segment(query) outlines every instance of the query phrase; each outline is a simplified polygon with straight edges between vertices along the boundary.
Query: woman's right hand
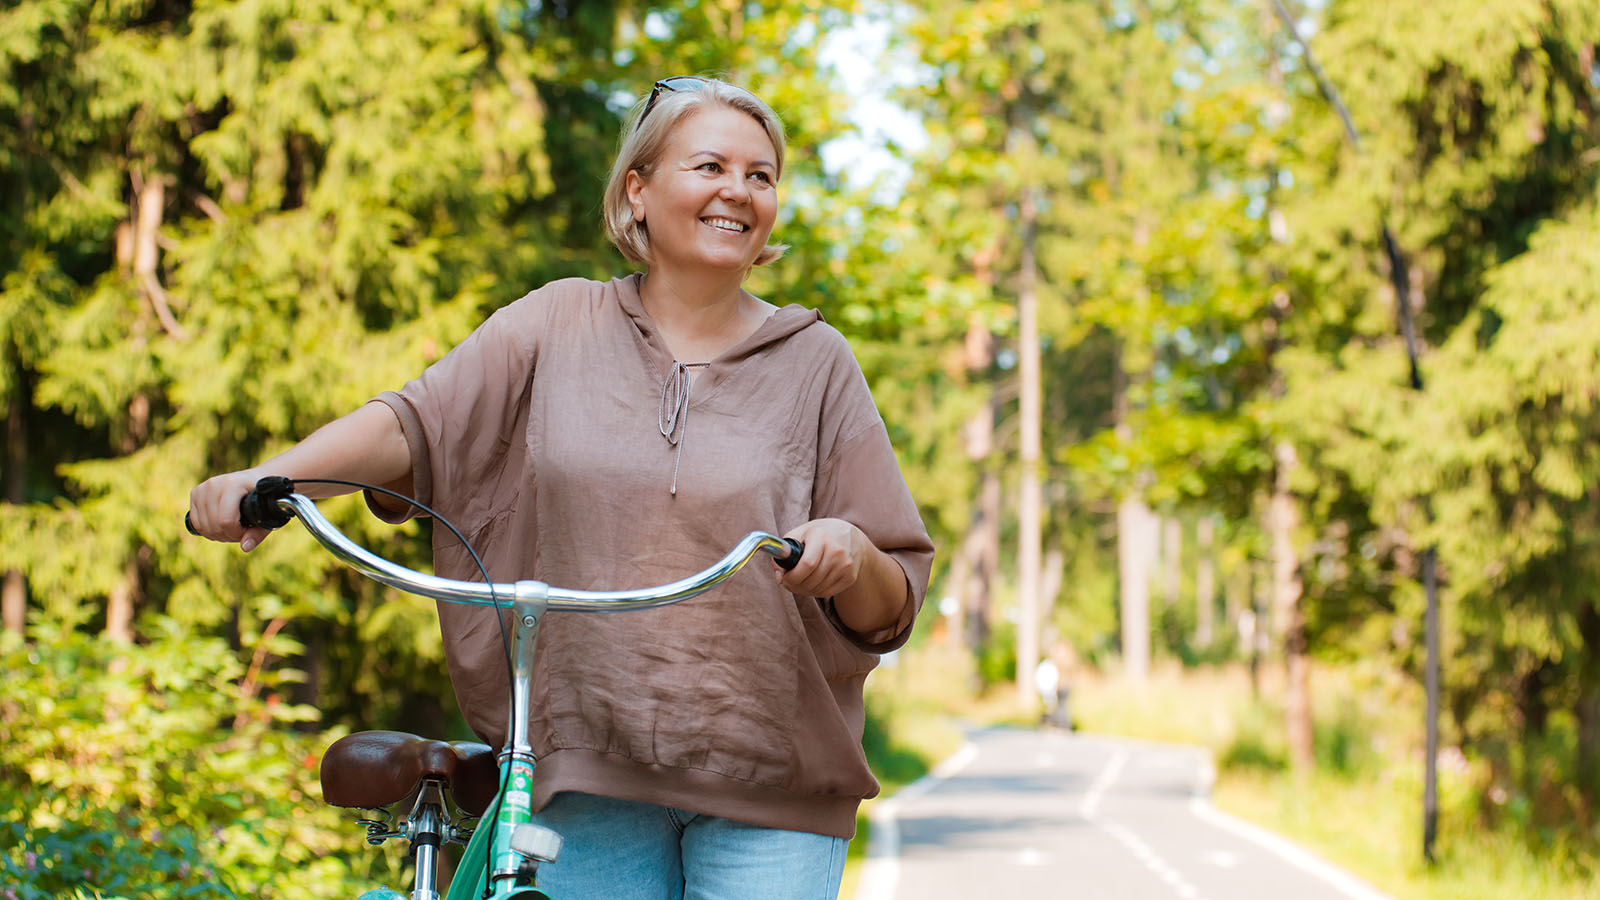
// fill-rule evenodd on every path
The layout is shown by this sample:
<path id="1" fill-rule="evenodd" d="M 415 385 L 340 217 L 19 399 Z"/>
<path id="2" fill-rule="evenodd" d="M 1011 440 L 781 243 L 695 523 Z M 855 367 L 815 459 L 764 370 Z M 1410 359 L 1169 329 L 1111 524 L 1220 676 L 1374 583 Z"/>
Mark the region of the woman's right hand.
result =
<path id="1" fill-rule="evenodd" d="M 254 468 L 210 477 L 191 491 L 189 509 L 189 522 L 198 534 L 214 541 L 240 543 L 242 551 L 251 552 L 270 532 L 266 529 L 257 527 L 247 528 L 241 526 L 239 508 L 242 499 L 265 473 Z"/>

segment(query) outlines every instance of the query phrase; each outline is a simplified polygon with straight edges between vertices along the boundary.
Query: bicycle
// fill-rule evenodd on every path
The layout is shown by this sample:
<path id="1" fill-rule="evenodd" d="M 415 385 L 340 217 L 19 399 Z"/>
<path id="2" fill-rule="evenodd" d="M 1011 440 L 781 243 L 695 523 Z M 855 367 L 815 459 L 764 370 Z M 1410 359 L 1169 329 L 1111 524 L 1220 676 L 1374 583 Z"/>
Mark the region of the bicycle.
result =
<path id="1" fill-rule="evenodd" d="M 530 580 L 501 584 L 446 579 L 411 570 L 376 555 L 351 541 L 322 515 L 312 500 L 294 491 L 290 479 L 274 476 L 262 479 L 240 502 L 240 523 L 246 527 L 278 528 L 297 517 L 319 543 L 362 574 L 388 586 L 437 600 L 511 610 L 516 624 L 507 745 L 497 754 L 485 744 L 431 740 L 400 732 L 356 732 L 333 743 L 323 756 L 320 772 L 325 801 L 335 806 L 372 811 L 375 817 L 359 819 L 370 845 L 405 839 L 415 859 L 412 900 L 437 900 L 438 852 L 448 842 L 467 846 L 445 900 L 553 900 L 537 886 L 538 865 L 556 860 L 562 843 L 559 834 L 532 822 L 530 785 L 536 761 L 528 736 L 533 661 L 540 622 L 547 611 L 606 613 L 655 608 L 681 602 L 715 588 L 764 550 L 784 569 L 794 568 L 805 549 L 801 543 L 756 530 L 747 535 L 713 565 L 684 579 L 656 587 L 623 591 L 569 590 Z M 362 895 L 371 898 L 396 895 L 383 889 Z"/>

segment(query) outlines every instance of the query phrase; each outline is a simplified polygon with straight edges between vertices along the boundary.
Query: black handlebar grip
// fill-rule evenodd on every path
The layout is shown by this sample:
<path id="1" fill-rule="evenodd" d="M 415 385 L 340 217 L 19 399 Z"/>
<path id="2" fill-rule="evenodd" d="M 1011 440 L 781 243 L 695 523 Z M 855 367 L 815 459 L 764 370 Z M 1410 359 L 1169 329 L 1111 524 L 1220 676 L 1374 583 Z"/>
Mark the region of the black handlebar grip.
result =
<path id="1" fill-rule="evenodd" d="M 267 476 L 258 481 L 255 488 L 241 498 L 239 506 L 239 522 L 244 528 L 259 527 L 271 530 L 281 527 L 290 520 L 291 514 L 278 507 L 277 500 L 293 492 L 294 482 L 285 476 Z M 190 534 L 198 534 L 189 515 L 186 511 L 184 522 Z"/>
<path id="2" fill-rule="evenodd" d="M 240 502 L 240 524 L 246 527 L 257 527 L 274 530 L 288 523 L 293 515 L 278 506 L 277 500 L 287 496 L 295 490 L 293 480 L 283 476 L 267 476 L 257 482 L 255 489 L 245 495 Z"/>
<path id="3" fill-rule="evenodd" d="M 800 541 L 789 538 L 783 538 L 784 543 L 789 547 L 789 553 L 782 557 L 776 557 L 775 562 L 782 570 L 791 570 L 797 566 L 803 556 L 804 544 Z"/>

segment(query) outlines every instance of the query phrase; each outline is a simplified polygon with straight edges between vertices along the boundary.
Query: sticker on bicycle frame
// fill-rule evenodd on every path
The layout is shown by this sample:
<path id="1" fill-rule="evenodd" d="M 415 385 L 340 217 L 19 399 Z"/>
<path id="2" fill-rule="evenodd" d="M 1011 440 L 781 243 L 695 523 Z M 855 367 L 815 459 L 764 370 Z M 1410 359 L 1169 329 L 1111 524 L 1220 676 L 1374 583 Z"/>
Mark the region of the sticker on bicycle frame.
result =
<path id="1" fill-rule="evenodd" d="M 527 813 L 531 811 L 531 795 L 529 791 L 512 789 L 505 794 L 505 805 L 510 810 Z"/>

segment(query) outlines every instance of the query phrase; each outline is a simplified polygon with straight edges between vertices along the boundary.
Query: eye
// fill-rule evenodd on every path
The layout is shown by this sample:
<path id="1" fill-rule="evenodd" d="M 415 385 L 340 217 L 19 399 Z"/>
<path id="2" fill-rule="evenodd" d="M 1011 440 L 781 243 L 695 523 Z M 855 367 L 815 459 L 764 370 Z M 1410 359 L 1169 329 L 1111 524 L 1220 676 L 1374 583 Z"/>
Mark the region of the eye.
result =
<path id="1" fill-rule="evenodd" d="M 697 166 L 698 169 L 713 173 L 717 173 L 721 171 L 721 167 L 720 164 L 714 161 L 709 161 Z"/>
<path id="2" fill-rule="evenodd" d="M 773 181 L 771 174 L 765 171 L 758 171 L 751 173 L 751 177 L 766 185 L 771 185 Z"/>

